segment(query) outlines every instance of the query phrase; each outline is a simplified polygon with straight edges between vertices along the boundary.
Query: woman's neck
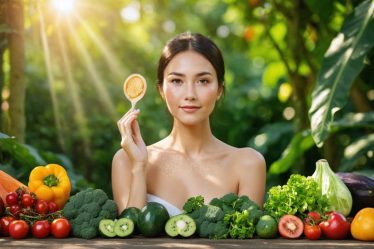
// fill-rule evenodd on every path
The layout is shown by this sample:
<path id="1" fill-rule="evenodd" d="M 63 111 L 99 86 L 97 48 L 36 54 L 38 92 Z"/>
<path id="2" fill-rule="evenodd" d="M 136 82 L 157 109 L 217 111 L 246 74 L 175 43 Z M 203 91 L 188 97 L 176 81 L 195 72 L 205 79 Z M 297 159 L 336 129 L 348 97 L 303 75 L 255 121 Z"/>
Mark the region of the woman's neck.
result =
<path id="1" fill-rule="evenodd" d="M 170 146 L 172 149 L 187 155 L 198 155 L 204 152 L 208 152 L 216 140 L 211 131 L 210 126 L 209 120 L 203 122 L 198 125 L 192 126 L 187 126 L 176 120 L 174 120 L 173 128 L 169 136 L 170 142 Z"/>

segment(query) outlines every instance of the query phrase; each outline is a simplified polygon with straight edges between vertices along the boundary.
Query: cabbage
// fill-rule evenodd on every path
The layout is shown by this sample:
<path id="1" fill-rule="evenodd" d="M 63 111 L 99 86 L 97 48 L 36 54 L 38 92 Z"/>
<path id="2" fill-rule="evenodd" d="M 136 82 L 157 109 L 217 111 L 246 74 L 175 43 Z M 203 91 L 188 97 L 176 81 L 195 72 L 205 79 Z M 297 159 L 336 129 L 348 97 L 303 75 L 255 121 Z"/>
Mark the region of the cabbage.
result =
<path id="1" fill-rule="evenodd" d="M 317 183 L 319 185 L 323 195 L 326 195 L 329 201 L 331 210 L 339 212 L 345 216 L 348 216 L 351 210 L 352 206 L 352 196 L 349 190 L 345 184 L 341 180 L 331 169 L 326 159 L 321 159 L 316 162 L 316 169 L 312 176 L 312 177 Z"/>

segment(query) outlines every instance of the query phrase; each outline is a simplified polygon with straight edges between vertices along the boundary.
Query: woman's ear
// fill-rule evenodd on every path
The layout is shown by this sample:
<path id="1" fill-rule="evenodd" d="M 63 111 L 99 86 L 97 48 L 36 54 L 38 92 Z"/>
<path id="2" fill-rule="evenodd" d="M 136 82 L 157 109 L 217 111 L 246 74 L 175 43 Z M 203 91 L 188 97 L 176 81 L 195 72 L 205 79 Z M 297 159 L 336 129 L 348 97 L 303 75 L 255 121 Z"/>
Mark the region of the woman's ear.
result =
<path id="1" fill-rule="evenodd" d="M 159 93 L 162 99 L 165 100 L 165 97 L 163 92 L 163 88 L 161 84 L 158 84 L 157 87 Z"/>
<path id="2" fill-rule="evenodd" d="M 217 101 L 220 99 L 224 91 L 224 84 L 223 82 L 220 86 L 219 84 L 217 99 Z"/>

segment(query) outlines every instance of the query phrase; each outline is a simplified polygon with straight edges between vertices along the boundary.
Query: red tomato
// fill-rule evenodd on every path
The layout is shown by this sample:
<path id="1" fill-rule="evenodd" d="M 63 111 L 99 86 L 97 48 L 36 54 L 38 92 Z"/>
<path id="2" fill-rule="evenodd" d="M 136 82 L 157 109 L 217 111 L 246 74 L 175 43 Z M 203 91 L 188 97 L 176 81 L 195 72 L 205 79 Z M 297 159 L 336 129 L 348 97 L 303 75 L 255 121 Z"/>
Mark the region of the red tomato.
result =
<path id="1" fill-rule="evenodd" d="M 0 219 L 0 229 L 1 227 L 0 231 L 3 236 L 9 236 L 9 226 L 11 222 L 15 220 L 12 216 L 5 216 Z"/>
<path id="2" fill-rule="evenodd" d="M 321 216 L 318 212 L 314 211 L 312 211 L 308 213 L 307 216 L 307 221 L 309 221 L 309 223 L 317 224 L 317 225 L 319 224 L 321 220 Z"/>
<path id="3" fill-rule="evenodd" d="M 10 214 L 11 213 L 14 217 L 18 217 L 20 212 L 21 212 L 21 208 L 19 204 L 16 204 L 9 207 Z"/>
<path id="4" fill-rule="evenodd" d="M 299 217 L 292 215 L 284 215 L 284 217 L 283 215 L 279 221 L 278 226 L 279 233 L 283 236 L 283 237 L 292 239 L 300 237 L 303 232 L 303 223 Z"/>
<path id="5" fill-rule="evenodd" d="M 50 225 L 48 221 L 49 220 L 43 220 L 35 222 L 32 228 L 32 233 L 34 237 L 39 238 L 43 238 L 47 237 L 50 233 Z"/>
<path id="6" fill-rule="evenodd" d="M 21 239 L 25 238 L 28 234 L 29 230 L 29 225 L 23 220 L 15 220 L 11 222 L 9 226 L 9 233 L 12 238 L 17 239 Z"/>
<path id="7" fill-rule="evenodd" d="M 23 196 L 22 194 L 21 201 L 22 205 L 25 207 L 31 207 L 33 206 L 35 201 L 34 200 L 34 199 L 30 194 L 26 193 Z"/>
<path id="8" fill-rule="evenodd" d="M 54 220 L 53 221 L 51 224 L 51 231 L 52 235 L 56 238 L 64 238 L 68 236 L 70 232 L 71 228 L 71 226 L 68 220 L 64 218 L 58 218 Z"/>
<path id="9" fill-rule="evenodd" d="M 55 212 L 59 210 L 58 205 L 54 202 L 52 201 L 48 203 L 49 211 L 51 213 Z"/>
<path id="10" fill-rule="evenodd" d="M 17 205 L 18 205 L 18 197 L 17 193 L 13 192 L 11 192 L 7 194 L 6 197 L 6 202 L 8 206 Z"/>
<path id="11" fill-rule="evenodd" d="M 335 211 L 328 214 L 328 218 L 327 220 L 320 223 L 319 225 L 321 229 L 324 236 L 329 239 L 333 239 L 340 240 L 345 238 L 349 235 L 350 231 L 350 223 L 346 220 L 345 216 L 338 212 L 335 212 Z"/>
<path id="12" fill-rule="evenodd" d="M 321 234 L 321 230 L 319 226 L 317 225 L 311 225 L 307 223 L 305 224 L 304 225 L 304 234 L 306 237 L 307 238 L 311 240 L 318 240 L 320 238 Z"/>
<path id="13" fill-rule="evenodd" d="M 47 214 L 49 211 L 48 203 L 44 200 L 40 199 L 38 199 L 35 205 L 35 211 L 40 214 Z"/>

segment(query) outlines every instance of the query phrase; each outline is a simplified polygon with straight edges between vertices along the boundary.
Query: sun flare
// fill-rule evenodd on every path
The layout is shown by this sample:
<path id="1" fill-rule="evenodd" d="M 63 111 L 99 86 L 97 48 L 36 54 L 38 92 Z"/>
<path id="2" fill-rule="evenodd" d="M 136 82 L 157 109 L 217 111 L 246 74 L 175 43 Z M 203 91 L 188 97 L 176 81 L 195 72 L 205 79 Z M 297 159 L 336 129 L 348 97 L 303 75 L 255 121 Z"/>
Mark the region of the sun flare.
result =
<path id="1" fill-rule="evenodd" d="M 74 0 L 52 0 L 52 6 L 58 11 L 64 13 L 68 13 L 72 11 L 74 7 Z"/>

